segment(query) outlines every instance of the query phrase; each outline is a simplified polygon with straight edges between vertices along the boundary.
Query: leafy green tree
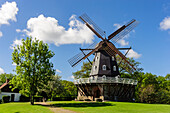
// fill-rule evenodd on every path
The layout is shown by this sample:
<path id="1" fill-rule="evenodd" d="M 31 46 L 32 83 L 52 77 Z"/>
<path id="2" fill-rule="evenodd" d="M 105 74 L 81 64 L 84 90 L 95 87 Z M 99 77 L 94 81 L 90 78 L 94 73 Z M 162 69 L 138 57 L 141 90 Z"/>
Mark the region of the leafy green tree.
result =
<path id="1" fill-rule="evenodd" d="M 28 36 L 26 40 L 23 39 L 22 41 L 22 45 L 15 47 L 12 56 L 13 63 L 16 63 L 16 72 L 17 76 L 15 76 L 12 80 L 12 84 L 13 84 L 15 88 L 19 88 L 21 93 L 26 95 L 30 96 L 30 101 L 33 106 L 34 103 L 34 96 L 38 91 L 38 89 L 42 89 L 44 86 L 44 84 L 48 84 L 48 81 L 51 80 L 52 75 L 55 75 L 55 70 L 53 69 L 53 65 L 50 61 L 50 60 L 54 55 L 54 53 L 50 50 L 49 49 L 48 45 L 42 41 L 40 41 L 36 39 L 28 38 Z"/>
<path id="2" fill-rule="evenodd" d="M 12 80 L 12 79 L 14 75 L 10 73 L 11 74 L 2 73 L 4 74 L 0 74 L 0 84 L 3 83 L 7 82 L 6 81 L 6 79 Z"/>
<path id="3" fill-rule="evenodd" d="M 63 79 L 61 83 L 62 83 L 63 90 L 62 91 L 58 96 L 61 97 L 72 97 L 77 95 L 77 89 L 73 82 L 64 80 Z"/>
<path id="4" fill-rule="evenodd" d="M 83 62 L 83 66 L 81 66 L 81 70 L 74 72 L 73 73 L 74 78 L 77 79 L 81 78 L 85 78 L 89 77 L 91 71 L 92 65 L 88 62 Z"/>
<path id="5" fill-rule="evenodd" d="M 52 76 L 52 78 L 49 82 L 48 80 L 48 84 L 43 86 L 45 87 L 43 89 L 39 89 L 39 92 L 45 92 L 50 100 L 51 100 L 58 94 L 62 92 L 62 91 L 61 76 L 57 75 Z"/>

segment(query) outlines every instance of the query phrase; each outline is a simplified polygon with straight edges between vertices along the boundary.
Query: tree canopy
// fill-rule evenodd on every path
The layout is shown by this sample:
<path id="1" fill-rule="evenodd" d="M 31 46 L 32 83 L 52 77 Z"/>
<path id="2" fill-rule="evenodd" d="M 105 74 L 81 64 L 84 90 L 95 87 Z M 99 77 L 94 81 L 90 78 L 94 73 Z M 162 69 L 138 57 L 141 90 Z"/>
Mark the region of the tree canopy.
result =
<path id="1" fill-rule="evenodd" d="M 10 73 L 10 74 L 9 74 L 4 73 L 0 74 L 0 86 L 1 84 L 6 82 L 6 79 L 12 80 L 12 79 L 14 75 Z"/>
<path id="2" fill-rule="evenodd" d="M 16 70 L 15 70 L 17 75 L 12 79 L 12 84 L 13 84 L 15 88 L 17 88 L 21 89 L 20 92 L 22 94 L 30 96 L 31 105 L 32 104 L 34 104 L 34 95 L 37 93 L 38 89 L 42 89 L 44 86 L 44 84 L 48 84 L 48 82 L 55 73 L 55 70 L 53 69 L 53 65 L 50 61 L 50 60 L 54 55 L 54 53 L 50 50 L 48 45 L 42 41 L 41 41 L 27 37 L 27 38 L 25 41 L 23 38 L 22 43 L 22 45 L 15 47 L 13 53 L 12 52 L 12 57 L 13 63 L 17 64 L 16 65 Z"/>

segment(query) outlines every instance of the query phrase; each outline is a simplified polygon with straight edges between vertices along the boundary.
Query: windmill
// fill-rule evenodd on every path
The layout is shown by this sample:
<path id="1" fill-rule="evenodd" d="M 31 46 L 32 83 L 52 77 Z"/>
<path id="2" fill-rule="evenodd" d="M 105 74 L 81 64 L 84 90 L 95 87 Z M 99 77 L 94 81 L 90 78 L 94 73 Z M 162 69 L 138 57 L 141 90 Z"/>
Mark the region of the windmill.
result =
<path id="1" fill-rule="evenodd" d="M 101 95 L 103 100 L 106 97 L 113 100 L 113 98 L 122 97 L 120 98 L 126 97 L 127 100 L 127 96 L 128 95 L 132 95 L 129 97 L 132 101 L 133 93 L 133 91 L 131 91 L 132 93 L 130 94 L 122 95 L 118 95 L 115 90 L 115 86 L 114 88 L 114 92 L 115 91 L 112 96 L 108 96 L 108 94 L 104 94 L 104 87 L 111 87 L 113 86 L 104 85 L 104 83 L 108 83 L 112 84 L 116 83 L 116 78 L 114 78 L 120 75 L 119 70 L 119 66 L 122 62 L 126 64 L 126 68 L 125 66 L 124 69 L 131 73 L 136 70 L 134 66 L 127 60 L 126 56 L 128 52 L 131 48 L 116 48 L 114 44 L 120 40 L 137 26 L 138 22 L 134 19 L 133 19 L 129 22 L 121 27 L 111 34 L 106 38 L 106 36 L 105 31 L 104 31 L 97 26 L 86 14 L 83 14 L 83 15 L 79 17 L 85 24 L 97 37 L 101 39 L 101 40 L 98 44 L 94 43 L 87 48 L 85 49 L 80 48 L 81 52 L 70 59 L 68 61 L 73 68 L 75 66 L 83 60 L 87 59 L 90 63 L 91 62 L 88 57 L 93 54 L 95 54 L 95 56 L 93 62 L 91 71 L 90 76 L 90 78 L 84 79 L 80 79 L 75 82 L 77 85 L 79 92 L 78 98 L 79 97 L 89 97 L 86 95 L 91 95 L 91 100 L 95 98 L 99 98 Z M 128 85 L 129 83 L 133 86 L 137 84 L 137 82 L 132 80 L 130 80 L 134 82 L 130 83 L 127 79 L 119 78 L 119 82 L 118 80 L 117 83 L 121 84 L 126 82 Z M 122 91 L 124 93 L 126 88 L 134 91 L 134 86 L 133 88 L 125 87 L 122 87 L 118 86 L 121 88 L 116 88 L 120 90 L 120 91 L 116 90 L 118 92 Z M 122 60 L 118 63 L 116 59 L 117 54 L 121 59 Z M 124 56 L 124 54 L 119 50 L 127 50 L 127 51 Z M 87 85 L 85 86 L 81 86 L 81 87 L 78 85 L 83 83 Z M 90 85 L 89 86 L 86 84 L 90 83 Z M 98 82 L 103 83 L 99 85 L 100 84 Z M 108 81 L 106 80 L 110 80 L 110 82 Z M 129 91 L 128 89 L 126 93 Z"/>

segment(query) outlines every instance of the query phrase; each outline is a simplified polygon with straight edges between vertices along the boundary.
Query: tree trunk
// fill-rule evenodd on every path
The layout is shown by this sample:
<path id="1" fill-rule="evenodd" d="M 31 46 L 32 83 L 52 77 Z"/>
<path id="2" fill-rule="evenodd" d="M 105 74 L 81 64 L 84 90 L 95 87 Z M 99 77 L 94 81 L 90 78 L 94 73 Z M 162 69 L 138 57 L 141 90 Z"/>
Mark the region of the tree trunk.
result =
<path id="1" fill-rule="evenodd" d="M 34 96 L 32 95 L 31 94 L 30 99 L 31 105 L 34 105 Z"/>

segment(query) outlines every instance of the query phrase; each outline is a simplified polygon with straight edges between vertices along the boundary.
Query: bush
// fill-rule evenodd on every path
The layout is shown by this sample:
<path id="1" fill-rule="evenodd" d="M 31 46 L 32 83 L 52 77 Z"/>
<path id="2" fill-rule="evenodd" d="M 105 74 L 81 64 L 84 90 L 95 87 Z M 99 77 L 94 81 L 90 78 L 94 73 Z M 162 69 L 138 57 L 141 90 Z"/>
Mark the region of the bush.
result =
<path id="1" fill-rule="evenodd" d="M 10 96 L 5 95 L 3 96 L 2 97 L 2 103 L 8 103 L 10 98 Z"/>
<path id="2" fill-rule="evenodd" d="M 56 97 L 51 100 L 55 101 L 70 101 L 75 99 L 77 97 Z"/>
<path id="3" fill-rule="evenodd" d="M 29 102 L 30 101 L 30 97 L 28 97 L 21 95 L 20 98 L 20 102 Z"/>
<path id="4" fill-rule="evenodd" d="M 21 95 L 20 98 L 20 102 L 30 102 L 30 97 L 28 97 Z M 41 96 L 34 96 L 34 102 L 42 102 L 43 97 Z"/>
<path id="5" fill-rule="evenodd" d="M 43 102 L 43 97 L 41 96 L 35 96 L 34 98 L 34 102 Z"/>
<path id="6" fill-rule="evenodd" d="M 0 103 L 1 105 L 2 101 L 0 98 Z"/>
<path id="7" fill-rule="evenodd" d="M 98 98 L 97 97 L 96 102 L 102 102 L 102 99 Z"/>

